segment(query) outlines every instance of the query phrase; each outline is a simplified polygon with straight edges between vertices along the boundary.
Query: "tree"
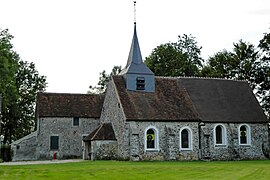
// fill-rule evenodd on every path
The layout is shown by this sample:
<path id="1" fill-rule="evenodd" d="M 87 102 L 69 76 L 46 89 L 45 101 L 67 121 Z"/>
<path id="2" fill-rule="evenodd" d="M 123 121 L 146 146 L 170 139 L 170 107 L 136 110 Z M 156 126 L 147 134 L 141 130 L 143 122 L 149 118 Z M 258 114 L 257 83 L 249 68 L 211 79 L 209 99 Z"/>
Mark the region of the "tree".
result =
<path id="1" fill-rule="evenodd" d="M 113 75 L 116 75 L 120 73 L 121 71 L 121 66 L 114 66 L 110 74 L 106 74 L 106 72 L 104 69 L 100 74 L 99 81 L 97 86 L 94 86 L 90 85 L 89 87 L 89 91 L 88 89 L 87 93 L 92 94 L 99 94 L 104 93 L 107 88 L 108 83 L 111 79 L 112 74 Z"/>
<path id="2" fill-rule="evenodd" d="M 242 80 L 246 80 L 254 92 L 266 113 L 269 115 L 269 106 L 267 110 L 267 104 L 269 105 L 269 88 L 270 82 L 269 77 L 269 59 L 267 63 L 267 61 L 264 57 L 262 58 L 259 50 L 253 45 L 248 43 L 241 40 L 237 43 L 234 44 L 233 52 L 229 52 L 225 50 L 217 53 L 213 56 L 208 59 L 207 65 L 203 68 L 201 72 L 201 76 L 214 77 L 225 78 L 229 79 Z"/>
<path id="3" fill-rule="evenodd" d="M 18 54 L 13 50 L 13 46 L 11 41 L 14 37 L 8 33 L 10 32 L 6 29 L 0 31 L 0 95 L 1 93 L 3 98 L 2 115 L 1 134 L 4 133 L 4 143 L 9 143 L 22 137 L 28 134 L 32 131 L 34 127 L 35 113 L 35 107 L 36 95 L 38 91 L 44 91 L 46 86 L 46 79 L 44 76 L 40 76 L 33 63 L 29 63 L 21 60 Z"/>
<path id="4" fill-rule="evenodd" d="M 265 77 L 264 79 L 265 79 L 261 85 L 261 89 L 259 89 L 259 93 L 261 94 L 261 103 L 263 108 L 266 112 L 269 118 L 270 118 L 270 78 L 270 33 L 265 33 L 263 37 L 260 41 L 258 47 L 259 49 L 260 47 L 261 57 L 261 66 L 265 67 L 264 68 L 263 72 L 260 73 L 264 73 Z"/>
<path id="5" fill-rule="evenodd" d="M 184 34 L 183 36 L 178 36 L 178 41 L 174 43 L 170 43 L 162 44 L 156 47 L 148 57 L 146 57 L 145 64 L 153 71 L 155 75 L 160 76 L 198 76 L 203 60 L 200 55 L 202 47 L 199 47 L 195 39 L 192 35 L 188 35 Z"/>

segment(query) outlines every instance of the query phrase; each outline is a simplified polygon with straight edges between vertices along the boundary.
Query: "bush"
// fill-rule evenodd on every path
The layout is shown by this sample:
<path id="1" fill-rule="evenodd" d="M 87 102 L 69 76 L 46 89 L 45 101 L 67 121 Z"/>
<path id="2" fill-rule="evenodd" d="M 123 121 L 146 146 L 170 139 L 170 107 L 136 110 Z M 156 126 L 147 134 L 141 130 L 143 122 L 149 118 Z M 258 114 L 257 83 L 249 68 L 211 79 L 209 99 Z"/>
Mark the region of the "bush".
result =
<path id="1" fill-rule="evenodd" d="M 2 144 L 4 145 L 1 145 L 1 154 L 0 152 L 1 156 L 0 156 L 3 161 L 7 162 L 12 160 L 12 155 L 11 146 L 6 144 Z"/>

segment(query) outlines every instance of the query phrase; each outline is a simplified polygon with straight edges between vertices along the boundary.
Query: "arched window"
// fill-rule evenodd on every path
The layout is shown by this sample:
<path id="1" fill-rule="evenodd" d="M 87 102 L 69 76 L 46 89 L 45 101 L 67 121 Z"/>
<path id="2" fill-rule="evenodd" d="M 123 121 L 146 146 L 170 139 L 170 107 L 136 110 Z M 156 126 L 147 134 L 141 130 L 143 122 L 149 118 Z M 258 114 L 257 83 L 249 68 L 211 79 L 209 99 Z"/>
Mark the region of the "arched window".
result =
<path id="1" fill-rule="evenodd" d="M 159 149 L 158 138 L 158 131 L 155 127 L 152 126 L 148 127 L 145 131 L 145 150 L 157 150 Z"/>
<path id="2" fill-rule="evenodd" d="M 214 129 L 214 144 L 217 146 L 222 145 L 222 146 L 226 145 L 226 130 L 224 126 L 222 125 L 216 125 Z"/>
<path id="3" fill-rule="evenodd" d="M 147 149 L 152 148 L 156 147 L 155 146 L 155 134 L 153 129 L 149 129 L 148 131 L 147 129 Z"/>
<path id="4" fill-rule="evenodd" d="M 185 128 L 181 128 L 180 133 L 180 150 L 192 150 L 192 132 L 190 128 L 188 127 L 183 127 Z"/>
<path id="5" fill-rule="evenodd" d="M 250 145 L 251 143 L 250 127 L 249 126 L 245 124 L 246 125 L 240 125 L 238 129 L 239 143 L 241 145 Z"/>

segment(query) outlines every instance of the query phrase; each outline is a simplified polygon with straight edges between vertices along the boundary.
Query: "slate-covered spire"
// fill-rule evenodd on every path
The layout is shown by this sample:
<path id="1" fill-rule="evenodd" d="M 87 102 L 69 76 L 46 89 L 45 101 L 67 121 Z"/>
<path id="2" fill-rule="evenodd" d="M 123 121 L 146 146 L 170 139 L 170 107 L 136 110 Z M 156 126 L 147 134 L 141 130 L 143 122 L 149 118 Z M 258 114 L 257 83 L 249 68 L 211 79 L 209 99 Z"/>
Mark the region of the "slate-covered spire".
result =
<path id="1" fill-rule="evenodd" d="M 136 28 L 136 22 L 134 22 L 134 32 L 133 37 L 129 54 L 127 63 L 125 67 L 120 73 L 120 75 L 123 75 L 127 73 L 134 73 L 145 74 L 149 74 L 153 75 L 153 73 L 143 62 L 142 57 L 138 40 Z"/>
<path id="2" fill-rule="evenodd" d="M 155 79 L 154 74 L 143 62 L 139 44 L 137 35 L 136 24 L 136 1 L 134 1 L 134 32 L 130 50 L 126 66 L 125 67 L 120 73 L 119 75 L 123 75 L 124 76 L 127 90 L 131 91 L 146 92 L 151 92 L 151 93 L 155 92 Z"/>
<path id="3" fill-rule="evenodd" d="M 143 63 L 140 49 L 138 40 L 137 36 L 136 25 L 136 21 L 134 24 L 134 33 L 132 42 L 130 50 L 128 59 L 127 66 L 131 64 L 132 63 L 139 64 Z"/>

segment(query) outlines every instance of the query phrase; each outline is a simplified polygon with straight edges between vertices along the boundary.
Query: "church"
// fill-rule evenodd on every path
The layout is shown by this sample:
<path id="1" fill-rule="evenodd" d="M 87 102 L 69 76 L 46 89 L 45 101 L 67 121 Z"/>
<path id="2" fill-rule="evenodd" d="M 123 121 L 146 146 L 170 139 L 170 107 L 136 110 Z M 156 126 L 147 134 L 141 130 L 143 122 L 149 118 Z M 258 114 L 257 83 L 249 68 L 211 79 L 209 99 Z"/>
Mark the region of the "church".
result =
<path id="1" fill-rule="evenodd" d="M 82 158 L 86 160 L 108 160 L 112 159 L 137 161 L 150 160 L 173 160 L 178 161 L 185 160 L 231 160 L 254 159 L 269 159 L 269 132 L 268 121 L 254 94 L 246 81 L 208 78 L 186 77 L 158 77 L 144 64 L 141 53 L 137 35 L 135 22 L 132 42 L 126 66 L 118 75 L 112 77 L 104 94 L 75 94 L 53 93 L 38 93 L 36 107 L 37 127 L 36 131 L 12 143 L 13 161 L 25 160 Z"/>

